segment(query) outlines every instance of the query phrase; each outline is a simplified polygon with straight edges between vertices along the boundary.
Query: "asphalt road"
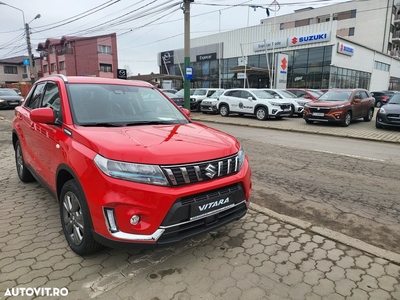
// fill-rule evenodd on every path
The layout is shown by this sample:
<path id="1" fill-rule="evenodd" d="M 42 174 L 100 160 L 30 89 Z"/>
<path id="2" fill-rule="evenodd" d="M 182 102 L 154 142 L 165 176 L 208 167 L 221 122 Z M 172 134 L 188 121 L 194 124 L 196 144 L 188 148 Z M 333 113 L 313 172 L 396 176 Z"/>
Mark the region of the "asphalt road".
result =
<path id="1" fill-rule="evenodd" d="M 400 156 L 399 145 L 326 136 L 305 134 L 213 123 L 205 123 L 210 126 L 227 132 L 235 136 L 241 141 L 248 156 L 253 170 L 253 202 L 282 214 L 308 221 L 315 225 L 334 230 L 384 249 L 400 253 L 400 186 L 398 182 L 398 174 L 400 167 Z M 7 122 L 0 122 L 4 128 L 0 128 L 0 142 L 10 143 L 9 125 L 14 111 L 0 111 L 0 118 L 5 118 Z"/>
<path id="2" fill-rule="evenodd" d="M 398 173 L 400 169 L 400 149 L 399 145 L 325 136 L 296 133 L 230 125 L 202 122 L 208 125 L 236 136 L 241 142 L 249 158 L 253 171 L 253 202 L 282 214 L 298 218 L 345 234 L 390 251 L 400 253 L 400 186 L 398 182 Z"/>

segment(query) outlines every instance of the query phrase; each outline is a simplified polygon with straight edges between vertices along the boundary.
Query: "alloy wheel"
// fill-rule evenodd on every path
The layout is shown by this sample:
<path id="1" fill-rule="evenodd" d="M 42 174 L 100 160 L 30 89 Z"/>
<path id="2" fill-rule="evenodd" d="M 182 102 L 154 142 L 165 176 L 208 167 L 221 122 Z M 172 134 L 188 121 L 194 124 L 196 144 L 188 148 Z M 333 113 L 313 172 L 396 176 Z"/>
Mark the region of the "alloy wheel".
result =
<path id="1" fill-rule="evenodd" d="M 67 232 L 67 234 L 71 242 L 76 245 L 80 245 L 82 242 L 85 228 L 84 227 L 84 221 L 83 217 L 81 204 L 77 196 L 70 191 L 64 195 L 62 206 L 63 204 L 63 218 L 64 226 Z"/>

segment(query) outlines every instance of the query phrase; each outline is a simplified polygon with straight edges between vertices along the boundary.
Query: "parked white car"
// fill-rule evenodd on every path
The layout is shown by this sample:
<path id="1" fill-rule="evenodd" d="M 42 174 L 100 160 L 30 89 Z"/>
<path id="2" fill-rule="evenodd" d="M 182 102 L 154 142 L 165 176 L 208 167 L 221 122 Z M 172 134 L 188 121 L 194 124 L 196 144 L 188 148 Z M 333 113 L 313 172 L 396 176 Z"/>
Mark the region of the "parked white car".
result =
<path id="1" fill-rule="evenodd" d="M 205 99 L 209 97 L 215 93 L 217 91 L 221 89 L 213 88 L 197 88 L 199 89 L 195 89 L 194 93 L 190 97 L 190 108 L 191 110 L 200 111 L 201 106 L 201 102 Z"/>
<path id="2" fill-rule="evenodd" d="M 291 112 L 290 103 L 281 99 L 276 99 L 266 92 L 259 89 L 248 89 L 238 88 L 236 89 L 230 89 L 221 94 L 219 98 L 218 108 L 221 116 L 226 117 L 232 113 L 236 113 L 242 116 L 246 114 L 255 115 L 258 120 L 265 120 L 270 117 L 275 117 L 276 119 L 280 119 L 285 116 L 290 116 Z"/>
<path id="3" fill-rule="evenodd" d="M 291 116 L 296 115 L 300 117 L 303 116 L 304 109 L 304 105 L 312 100 L 304 98 L 299 98 L 294 94 L 283 89 L 264 89 L 262 90 L 266 91 L 272 96 L 277 99 L 282 99 L 291 104 Z"/>
<path id="4" fill-rule="evenodd" d="M 219 99 L 220 95 L 225 91 L 223 90 L 217 90 L 216 92 L 209 97 L 202 100 L 201 105 L 201 111 L 204 113 L 212 113 L 216 114 L 219 113 L 218 107 Z"/>

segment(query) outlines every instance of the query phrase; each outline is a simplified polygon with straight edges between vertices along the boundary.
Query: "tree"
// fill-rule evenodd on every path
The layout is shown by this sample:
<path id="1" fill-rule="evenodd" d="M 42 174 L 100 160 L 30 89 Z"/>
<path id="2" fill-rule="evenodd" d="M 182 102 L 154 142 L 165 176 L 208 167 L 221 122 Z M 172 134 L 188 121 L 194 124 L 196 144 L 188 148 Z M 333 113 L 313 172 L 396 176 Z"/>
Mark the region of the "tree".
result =
<path id="1" fill-rule="evenodd" d="M 133 76 L 133 73 L 129 65 L 124 65 L 124 67 L 122 68 L 126 69 L 127 77 Z"/>

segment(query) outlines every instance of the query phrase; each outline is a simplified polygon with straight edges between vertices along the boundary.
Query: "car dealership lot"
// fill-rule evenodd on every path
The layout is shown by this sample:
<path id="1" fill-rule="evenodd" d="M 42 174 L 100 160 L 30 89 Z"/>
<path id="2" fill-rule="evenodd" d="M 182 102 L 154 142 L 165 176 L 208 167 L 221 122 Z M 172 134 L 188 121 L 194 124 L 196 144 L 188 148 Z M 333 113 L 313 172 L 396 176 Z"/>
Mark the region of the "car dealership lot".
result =
<path id="1" fill-rule="evenodd" d="M 217 232 L 163 249 L 104 250 L 96 255 L 81 258 L 70 251 L 63 237 L 59 216 L 58 206 L 46 191 L 36 183 L 24 184 L 19 182 L 15 169 L 13 150 L 11 144 L 9 119 L 1 119 L 4 114 L 11 115 L 13 111 L 2 111 L 0 115 L 0 188 L 2 192 L 0 218 L 0 299 L 7 298 L 3 295 L 8 288 L 23 287 L 28 288 L 49 287 L 68 288 L 69 294 L 64 299 L 85 299 L 96 296 L 100 299 L 216 299 L 324 299 L 328 298 L 369 299 L 400 299 L 400 266 L 396 264 L 345 244 L 290 224 L 284 219 L 278 219 L 253 210 L 242 220 L 221 229 Z M 287 121 L 301 121 L 295 118 Z"/>

